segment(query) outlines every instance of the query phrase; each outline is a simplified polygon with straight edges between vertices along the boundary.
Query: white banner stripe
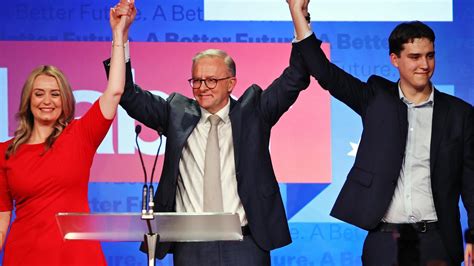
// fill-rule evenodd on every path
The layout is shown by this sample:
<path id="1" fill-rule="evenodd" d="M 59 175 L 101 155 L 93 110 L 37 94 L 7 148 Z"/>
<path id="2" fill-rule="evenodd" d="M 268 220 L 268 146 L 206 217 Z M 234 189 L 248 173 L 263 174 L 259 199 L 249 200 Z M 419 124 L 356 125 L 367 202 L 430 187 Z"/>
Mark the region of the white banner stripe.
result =
<path id="1" fill-rule="evenodd" d="M 453 0 L 367 0 L 363 1 L 333 0 L 313 0 L 310 5 L 311 21 L 409 21 L 413 20 L 428 21 L 453 21 Z M 254 1 L 244 0 L 204 0 L 204 20 L 234 21 L 290 21 L 291 19 L 286 2 L 282 0 L 281 1 L 269 0 L 258 0 Z"/>

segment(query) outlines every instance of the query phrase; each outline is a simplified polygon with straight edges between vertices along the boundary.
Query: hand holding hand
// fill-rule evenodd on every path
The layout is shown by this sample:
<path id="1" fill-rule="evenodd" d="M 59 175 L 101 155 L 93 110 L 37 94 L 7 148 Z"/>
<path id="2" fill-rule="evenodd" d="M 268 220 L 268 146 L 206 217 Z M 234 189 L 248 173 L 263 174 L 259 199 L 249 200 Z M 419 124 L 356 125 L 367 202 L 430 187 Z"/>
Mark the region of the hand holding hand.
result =
<path id="1" fill-rule="evenodd" d="M 134 0 L 132 0 L 129 2 L 126 0 L 122 0 L 116 5 L 110 9 L 110 18 L 109 20 L 112 31 L 114 35 L 114 41 L 117 34 L 123 35 L 123 39 L 125 42 L 128 38 L 128 31 L 130 27 L 136 16 L 137 11 L 134 4 Z"/>
<path id="2" fill-rule="evenodd" d="M 301 41 L 306 36 L 309 31 L 310 33 L 309 20 L 308 6 L 310 0 L 286 0 L 289 6 L 290 11 L 293 23 L 295 29 L 296 39 Z"/>
<path id="3" fill-rule="evenodd" d="M 291 13 L 297 13 L 301 12 L 304 17 L 310 16 L 309 15 L 308 10 L 309 0 L 286 0 L 289 6 Z"/>

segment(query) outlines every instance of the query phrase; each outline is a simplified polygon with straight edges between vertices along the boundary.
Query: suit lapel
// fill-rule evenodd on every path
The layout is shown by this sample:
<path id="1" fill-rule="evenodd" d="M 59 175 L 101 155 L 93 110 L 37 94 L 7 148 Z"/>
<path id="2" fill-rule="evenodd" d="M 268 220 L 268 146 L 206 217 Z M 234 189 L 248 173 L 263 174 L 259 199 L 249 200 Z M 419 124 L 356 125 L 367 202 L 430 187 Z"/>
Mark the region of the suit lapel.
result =
<path id="1" fill-rule="evenodd" d="M 186 141 L 199 121 L 201 117 L 201 113 L 198 105 L 194 102 L 191 104 L 185 107 L 185 111 L 182 118 L 181 125 L 182 133 L 177 135 L 180 137 L 178 138 L 179 148 L 180 152 L 183 148 Z"/>
<path id="2" fill-rule="evenodd" d="M 236 101 L 231 98 L 231 103 L 229 116 L 230 118 L 232 130 L 232 134 L 234 150 L 234 153 L 235 167 L 237 173 L 239 168 L 240 148 L 241 132 L 242 122 L 241 120 L 242 116 L 240 104 Z M 236 178 L 239 178 L 238 174 Z"/>
<path id="3" fill-rule="evenodd" d="M 408 116 L 407 105 L 400 98 L 398 87 L 398 83 L 392 83 L 394 84 L 390 90 L 393 94 L 393 97 L 396 97 L 397 101 L 397 111 L 399 127 L 399 142 L 402 147 L 405 147 L 406 145 L 408 130 Z"/>
<path id="4" fill-rule="evenodd" d="M 408 125 L 407 108 L 406 104 L 401 100 L 399 98 L 397 106 L 399 126 L 400 134 L 399 133 L 400 138 L 399 140 L 401 144 L 405 147 L 406 146 Z"/>
<path id="5" fill-rule="evenodd" d="M 433 115 L 432 122 L 431 142 L 430 147 L 430 169 L 432 174 L 435 166 L 438 152 L 441 140 L 445 131 L 447 115 L 449 111 L 449 107 L 446 101 L 444 101 L 443 95 L 437 90 L 435 88 L 434 95 Z"/>

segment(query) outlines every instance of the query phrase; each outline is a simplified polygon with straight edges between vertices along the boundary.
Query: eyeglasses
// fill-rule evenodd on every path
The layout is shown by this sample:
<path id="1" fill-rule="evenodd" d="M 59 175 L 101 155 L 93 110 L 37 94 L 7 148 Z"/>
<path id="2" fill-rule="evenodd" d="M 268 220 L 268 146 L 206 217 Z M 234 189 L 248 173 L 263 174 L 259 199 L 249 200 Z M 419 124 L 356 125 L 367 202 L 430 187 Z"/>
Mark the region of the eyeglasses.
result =
<path id="1" fill-rule="evenodd" d="M 188 81 L 190 85 L 193 89 L 198 89 L 202 86 L 202 82 L 204 82 L 207 88 L 212 89 L 214 89 L 217 85 L 218 81 L 225 80 L 225 79 L 234 78 L 232 76 L 228 77 L 220 78 L 215 78 L 197 79 L 192 79 L 194 78 L 188 79 Z"/>

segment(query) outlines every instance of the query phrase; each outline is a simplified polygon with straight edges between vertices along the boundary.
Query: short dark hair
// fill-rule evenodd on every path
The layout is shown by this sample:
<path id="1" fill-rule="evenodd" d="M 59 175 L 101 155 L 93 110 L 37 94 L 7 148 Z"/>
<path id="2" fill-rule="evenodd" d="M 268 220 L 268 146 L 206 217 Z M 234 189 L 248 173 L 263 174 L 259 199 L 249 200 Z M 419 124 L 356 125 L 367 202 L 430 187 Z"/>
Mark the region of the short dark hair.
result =
<path id="1" fill-rule="evenodd" d="M 411 21 L 402 23 L 396 26 L 389 36 L 389 54 L 395 53 L 399 57 L 401 52 L 404 48 L 403 45 L 407 43 L 412 42 L 418 38 L 426 38 L 434 44 L 435 40 L 435 36 L 434 32 L 430 27 L 423 23 L 419 21 Z"/>

